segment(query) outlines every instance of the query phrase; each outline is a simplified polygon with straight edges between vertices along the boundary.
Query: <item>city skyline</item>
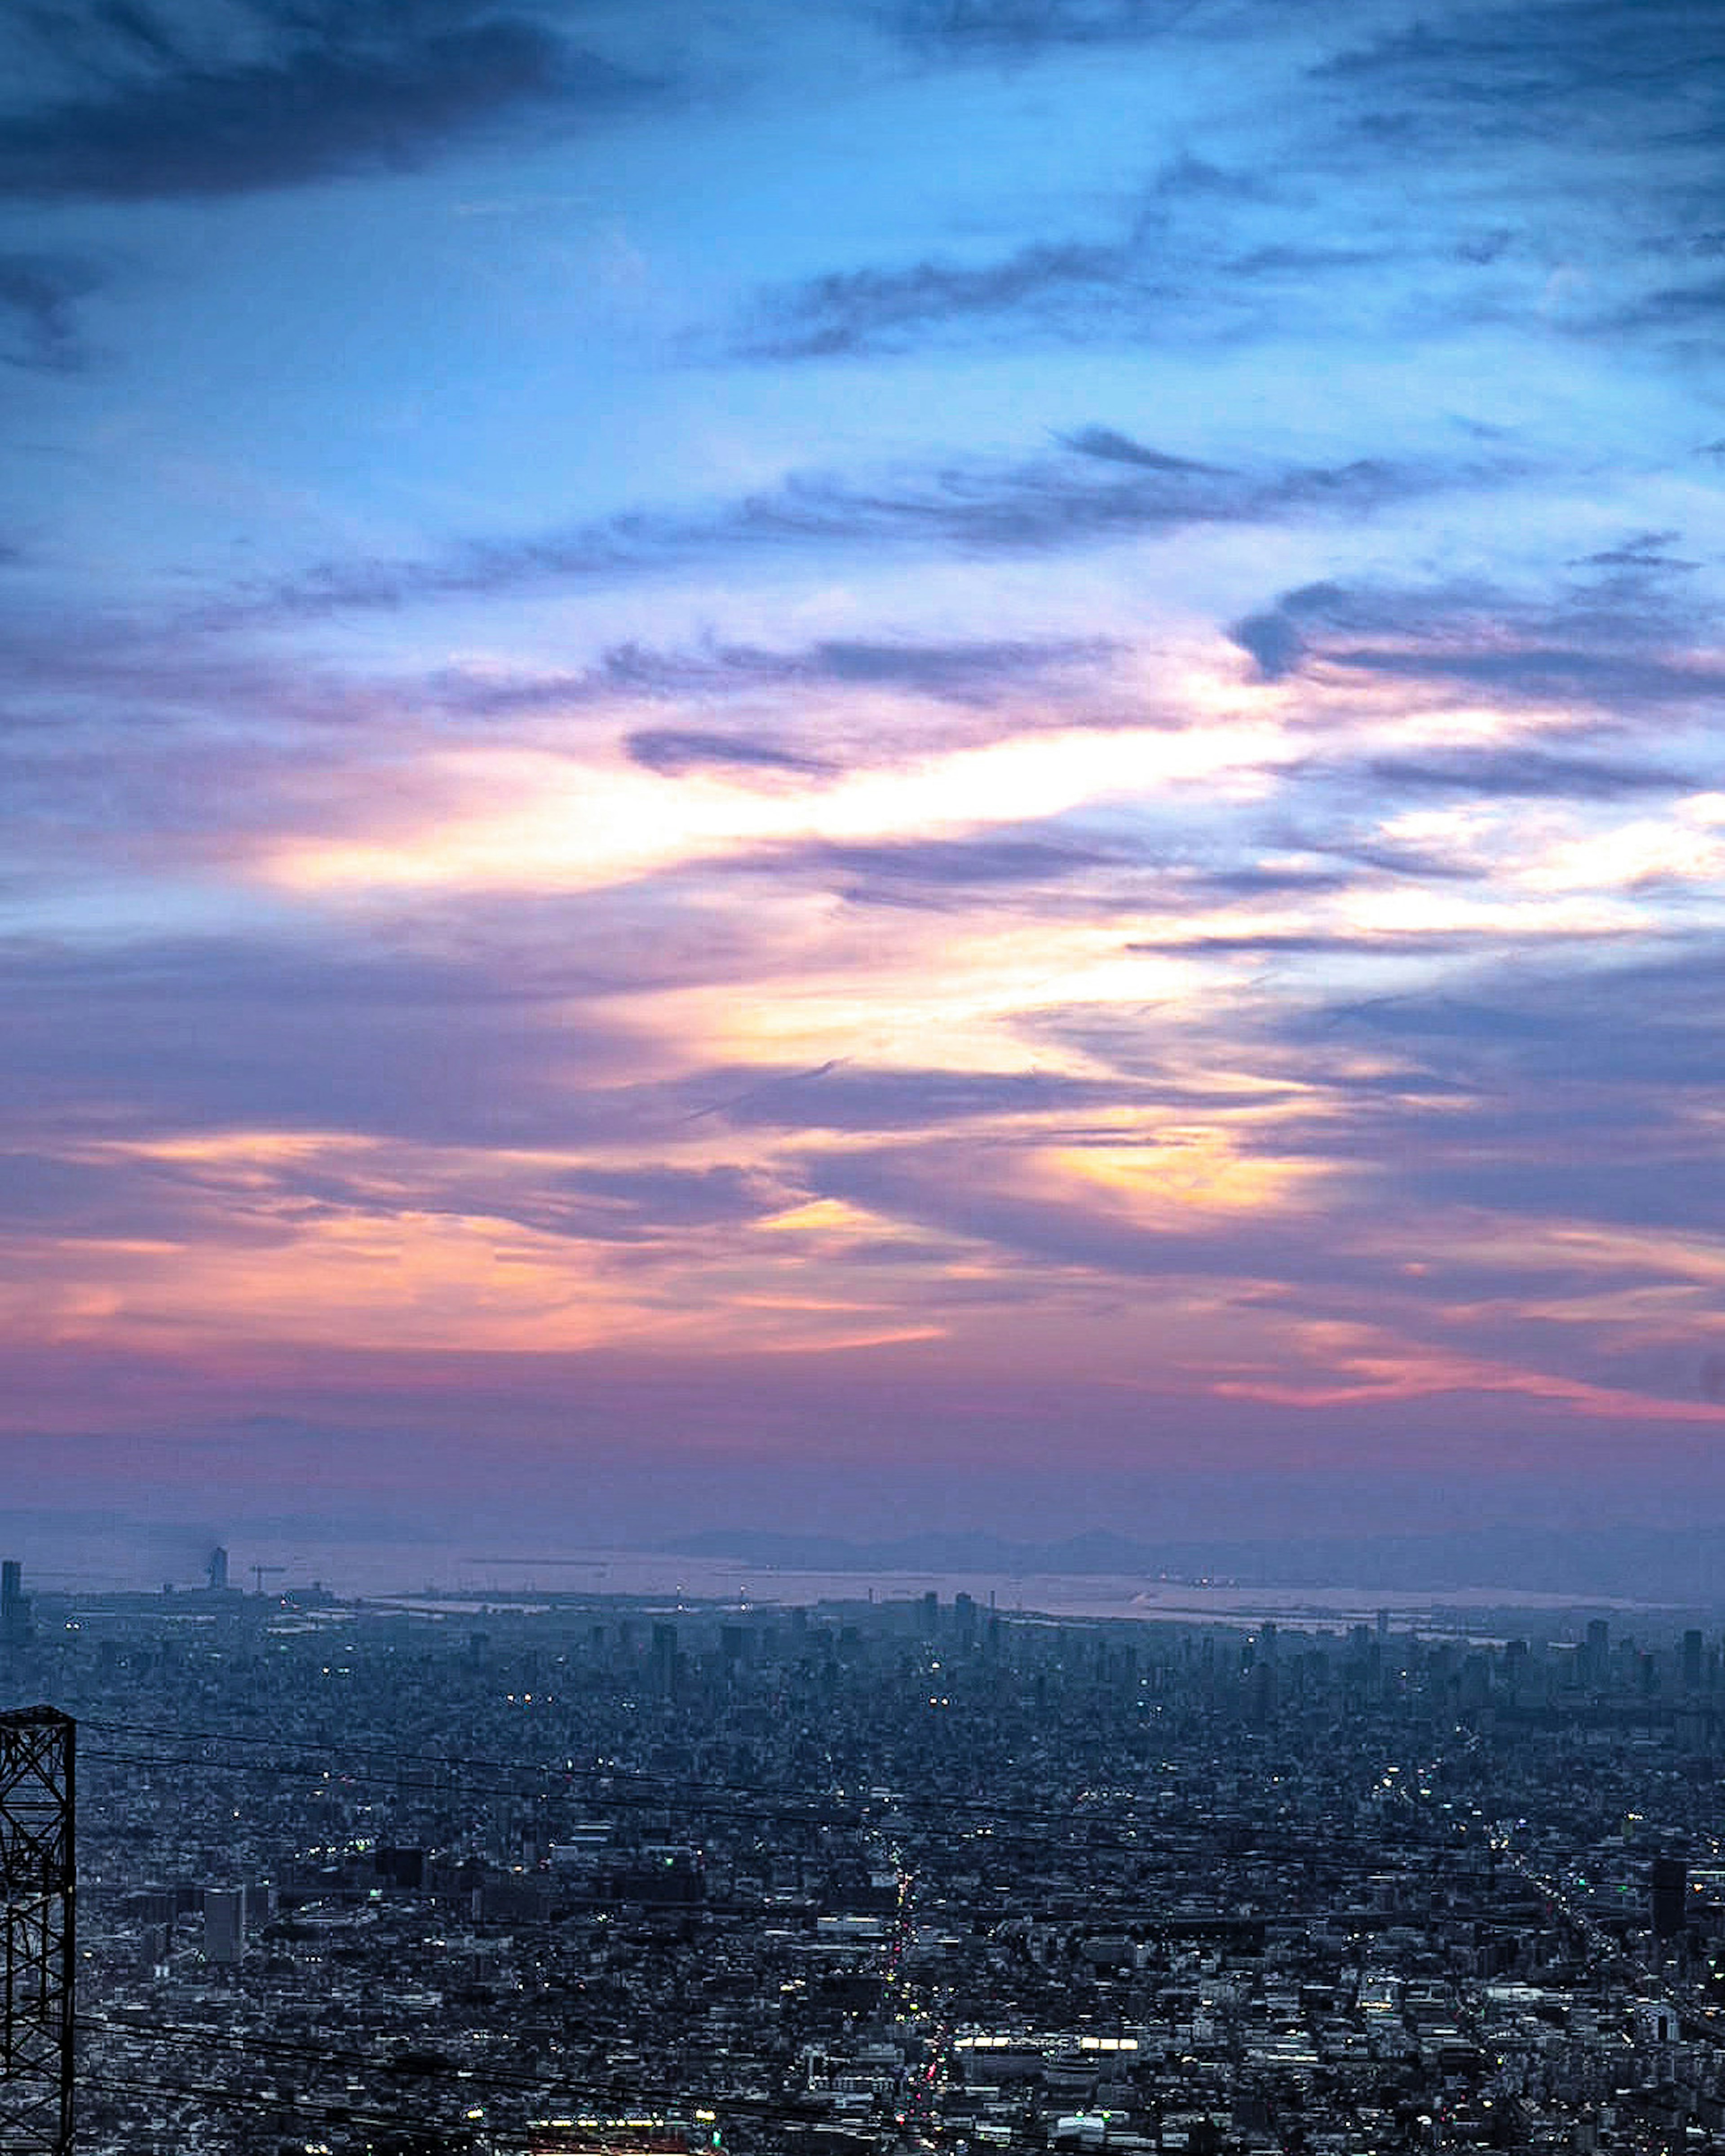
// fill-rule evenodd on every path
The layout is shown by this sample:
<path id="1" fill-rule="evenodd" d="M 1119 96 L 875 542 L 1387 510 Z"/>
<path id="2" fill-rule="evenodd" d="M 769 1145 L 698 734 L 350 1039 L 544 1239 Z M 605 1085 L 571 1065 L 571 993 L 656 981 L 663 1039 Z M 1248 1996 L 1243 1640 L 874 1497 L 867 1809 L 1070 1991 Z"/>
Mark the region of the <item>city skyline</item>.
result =
<path id="1" fill-rule="evenodd" d="M 1608 0 L 1289 10 L 1255 0 L 753 0 L 739 7 L 168 1 L 21 13 L 0 29 L 0 346 L 7 367 L 0 1080 L 0 1369 L 9 1514 L 208 1521 L 224 1540 L 265 1519 L 598 1540 L 754 1522 L 879 1536 L 908 1521 L 1023 1535 L 1371 1532 L 1402 1522 L 1676 1526 L 1725 1519 L 1722 1019 L 1720 178 L 1725 42 L 1692 8 Z"/>

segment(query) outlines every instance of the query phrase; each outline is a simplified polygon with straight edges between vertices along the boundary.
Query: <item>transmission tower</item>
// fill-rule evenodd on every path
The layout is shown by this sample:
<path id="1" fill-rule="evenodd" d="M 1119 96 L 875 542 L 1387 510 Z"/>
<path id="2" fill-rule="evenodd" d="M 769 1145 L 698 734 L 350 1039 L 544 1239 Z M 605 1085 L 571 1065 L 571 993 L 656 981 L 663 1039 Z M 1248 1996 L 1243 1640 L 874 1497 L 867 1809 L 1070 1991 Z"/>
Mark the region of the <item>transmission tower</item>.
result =
<path id="1" fill-rule="evenodd" d="M 65 1714 L 45 1706 L 0 1712 L 0 1899 L 3 1899 L 3 1940 L 0 1940 L 0 2156 L 69 2156 L 72 2148 L 74 1865 L 74 1722 Z"/>

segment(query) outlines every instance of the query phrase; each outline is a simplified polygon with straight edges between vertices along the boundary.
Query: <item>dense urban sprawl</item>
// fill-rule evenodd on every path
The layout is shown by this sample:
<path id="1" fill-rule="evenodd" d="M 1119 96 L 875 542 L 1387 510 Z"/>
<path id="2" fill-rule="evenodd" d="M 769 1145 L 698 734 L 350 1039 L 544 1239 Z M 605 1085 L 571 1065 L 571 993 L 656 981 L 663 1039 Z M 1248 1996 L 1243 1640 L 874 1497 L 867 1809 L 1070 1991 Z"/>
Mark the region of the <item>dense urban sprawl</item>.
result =
<path id="1" fill-rule="evenodd" d="M 1707 1630 L 1553 1620 L 1548 1637 L 1425 1636 L 1394 1627 L 1054 1621 L 959 1598 L 737 1609 L 575 1596 L 398 1605 L 232 1591 L 20 1600 L 14 1575 L 3 1705 L 49 1701 L 78 1717 L 79 2148 L 87 2156 L 514 2156 L 581 2149 L 778 2152 L 1145 2150 L 1350 2156 L 1406 2149 L 1665 2150 L 1725 2148 L 1725 1861 L 1716 1837 L 1725 1709 L 1719 1640 Z"/>

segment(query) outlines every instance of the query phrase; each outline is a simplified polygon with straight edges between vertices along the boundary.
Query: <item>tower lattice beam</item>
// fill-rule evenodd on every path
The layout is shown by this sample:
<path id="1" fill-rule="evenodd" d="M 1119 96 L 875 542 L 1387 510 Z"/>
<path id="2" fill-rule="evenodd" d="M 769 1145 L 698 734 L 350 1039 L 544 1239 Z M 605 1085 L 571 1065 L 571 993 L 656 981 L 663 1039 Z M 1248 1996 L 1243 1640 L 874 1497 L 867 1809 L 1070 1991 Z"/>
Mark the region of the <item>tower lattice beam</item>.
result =
<path id="1" fill-rule="evenodd" d="M 0 1903 L 3 1903 L 3 1938 L 0 1938 L 0 2156 L 70 2156 L 72 2128 L 74 1943 L 74 1723 L 69 1716 L 46 1706 L 0 1712 Z"/>

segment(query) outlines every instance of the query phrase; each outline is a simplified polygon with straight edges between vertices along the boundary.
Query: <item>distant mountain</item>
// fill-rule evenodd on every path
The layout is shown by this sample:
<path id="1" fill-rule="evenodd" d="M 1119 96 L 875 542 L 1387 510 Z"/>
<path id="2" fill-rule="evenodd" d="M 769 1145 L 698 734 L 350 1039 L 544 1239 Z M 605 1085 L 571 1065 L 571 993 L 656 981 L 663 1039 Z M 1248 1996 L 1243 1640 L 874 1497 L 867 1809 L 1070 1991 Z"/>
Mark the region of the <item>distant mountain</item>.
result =
<path id="1" fill-rule="evenodd" d="M 1725 1605 L 1725 1528 L 1640 1529 L 1567 1533 L 1551 1528 L 1501 1527 L 1433 1533 L 1156 1543 L 1101 1531 L 1048 1543 L 1017 1542 L 978 1532 L 928 1532 L 876 1542 L 747 1529 L 715 1529 L 665 1544 L 673 1553 L 734 1558 L 766 1569 L 817 1572 L 1113 1574 L 1279 1588 L 1378 1588 L 1399 1594 L 1511 1589 L 1707 1606 Z"/>

